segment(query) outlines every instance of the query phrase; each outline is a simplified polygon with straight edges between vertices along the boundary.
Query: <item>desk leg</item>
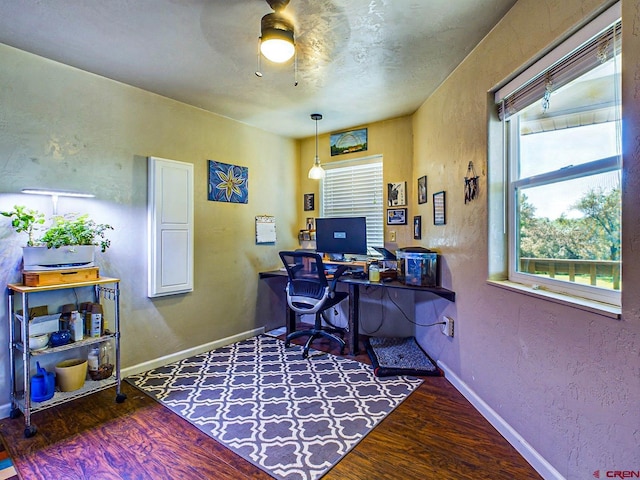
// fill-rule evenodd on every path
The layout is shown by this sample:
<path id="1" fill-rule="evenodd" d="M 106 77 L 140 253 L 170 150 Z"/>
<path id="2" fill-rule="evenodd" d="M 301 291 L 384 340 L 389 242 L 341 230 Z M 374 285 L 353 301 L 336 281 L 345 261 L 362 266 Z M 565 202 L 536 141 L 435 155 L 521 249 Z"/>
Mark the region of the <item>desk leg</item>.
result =
<path id="1" fill-rule="evenodd" d="M 359 353 L 359 286 L 356 284 L 349 284 L 349 315 L 348 319 L 349 325 L 349 330 L 351 333 L 351 354 L 355 356 Z"/>

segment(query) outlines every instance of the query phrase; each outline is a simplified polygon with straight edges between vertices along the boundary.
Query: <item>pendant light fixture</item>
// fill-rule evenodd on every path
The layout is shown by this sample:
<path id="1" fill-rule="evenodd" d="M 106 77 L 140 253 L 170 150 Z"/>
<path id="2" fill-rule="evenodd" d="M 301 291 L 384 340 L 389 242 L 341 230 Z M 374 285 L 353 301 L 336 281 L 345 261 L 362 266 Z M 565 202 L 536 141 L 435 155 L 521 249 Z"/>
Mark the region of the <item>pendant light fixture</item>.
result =
<path id="1" fill-rule="evenodd" d="M 315 113 L 311 114 L 311 118 L 316 122 L 315 143 L 315 159 L 313 167 L 309 170 L 308 177 L 309 179 L 319 180 L 325 177 L 325 171 L 321 166 L 319 157 L 318 152 L 318 124 L 317 122 L 323 118 L 321 114 Z"/>

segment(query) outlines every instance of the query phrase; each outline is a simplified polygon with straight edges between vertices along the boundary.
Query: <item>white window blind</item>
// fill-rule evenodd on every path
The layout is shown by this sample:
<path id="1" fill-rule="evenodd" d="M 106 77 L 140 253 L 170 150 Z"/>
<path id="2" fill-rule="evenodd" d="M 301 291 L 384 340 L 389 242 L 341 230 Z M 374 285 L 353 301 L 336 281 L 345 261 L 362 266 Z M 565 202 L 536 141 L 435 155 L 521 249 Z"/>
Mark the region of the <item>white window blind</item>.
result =
<path id="1" fill-rule="evenodd" d="M 621 32 L 621 4 L 618 2 L 567 40 L 550 52 L 524 72 L 496 92 L 495 99 L 498 109 L 498 115 L 501 120 L 505 119 L 542 98 L 547 90 L 555 91 L 594 68 L 608 59 L 620 53 L 620 42 L 615 40 L 620 38 Z"/>
<path id="2" fill-rule="evenodd" d="M 383 225 L 383 160 L 381 156 L 376 157 L 322 165 L 327 172 L 321 186 L 321 217 L 366 217 L 368 247 L 380 247 L 384 246 Z"/>

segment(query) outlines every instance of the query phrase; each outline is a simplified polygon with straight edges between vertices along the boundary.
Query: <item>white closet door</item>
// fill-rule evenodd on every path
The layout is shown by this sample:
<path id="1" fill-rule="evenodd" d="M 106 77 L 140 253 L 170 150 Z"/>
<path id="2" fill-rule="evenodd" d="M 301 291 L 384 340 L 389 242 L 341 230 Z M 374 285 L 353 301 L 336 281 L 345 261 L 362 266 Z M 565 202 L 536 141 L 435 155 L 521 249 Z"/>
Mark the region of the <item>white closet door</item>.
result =
<path id="1" fill-rule="evenodd" d="M 193 276 L 194 244 L 193 235 L 194 189 L 194 169 L 192 164 L 153 157 L 149 157 L 148 168 L 148 227 L 149 234 L 148 297 L 154 297 L 170 295 L 193 291 Z"/>

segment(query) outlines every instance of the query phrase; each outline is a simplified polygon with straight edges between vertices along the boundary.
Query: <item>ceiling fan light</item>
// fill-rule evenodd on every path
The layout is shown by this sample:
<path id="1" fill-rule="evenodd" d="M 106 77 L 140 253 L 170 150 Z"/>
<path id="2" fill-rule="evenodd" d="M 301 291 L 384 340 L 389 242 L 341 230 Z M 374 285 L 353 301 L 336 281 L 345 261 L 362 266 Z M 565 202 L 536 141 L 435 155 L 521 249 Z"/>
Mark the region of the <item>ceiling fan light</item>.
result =
<path id="1" fill-rule="evenodd" d="M 269 60 L 276 63 L 282 63 L 287 61 L 292 58 L 295 52 L 294 31 L 294 26 L 281 12 L 275 12 L 264 16 L 261 21 L 260 52 Z"/>
<path id="2" fill-rule="evenodd" d="M 264 35 L 260 46 L 261 53 L 269 60 L 276 63 L 283 63 L 292 58 L 295 52 L 295 48 L 292 42 L 286 39 L 278 38 L 264 38 Z"/>

